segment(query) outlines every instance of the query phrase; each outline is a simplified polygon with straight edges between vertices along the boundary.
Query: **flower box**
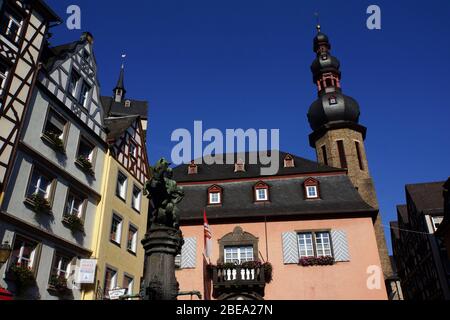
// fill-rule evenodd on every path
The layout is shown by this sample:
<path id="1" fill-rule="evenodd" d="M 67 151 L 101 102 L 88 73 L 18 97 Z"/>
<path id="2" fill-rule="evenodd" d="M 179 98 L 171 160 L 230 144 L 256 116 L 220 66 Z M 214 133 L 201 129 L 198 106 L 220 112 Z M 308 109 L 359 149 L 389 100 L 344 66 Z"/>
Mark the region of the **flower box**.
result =
<path id="1" fill-rule="evenodd" d="M 93 166 L 92 162 L 87 158 L 83 156 L 79 156 L 76 160 L 76 163 L 82 170 L 91 175 L 94 175 Z"/>
<path id="2" fill-rule="evenodd" d="M 72 230 L 84 232 L 84 223 L 82 219 L 75 215 L 67 215 L 66 217 L 65 215 L 63 222 L 67 224 Z"/>
<path id="3" fill-rule="evenodd" d="M 36 283 L 35 277 L 33 272 L 31 268 L 18 263 L 18 264 L 11 266 L 8 272 L 9 274 L 8 279 L 10 279 L 15 282 L 15 283 L 17 287 L 18 291 L 22 291 L 26 289 L 35 285 Z"/>
<path id="4" fill-rule="evenodd" d="M 27 198 L 27 203 L 31 205 L 36 213 L 45 213 L 49 214 L 51 210 L 51 206 L 49 201 L 43 196 L 37 193 L 36 193 L 31 195 L 31 196 Z"/>
<path id="5" fill-rule="evenodd" d="M 299 265 L 306 267 L 311 266 L 316 266 L 333 265 L 335 262 L 333 257 L 328 256 L 325 256 L 321 257 L 305 257 L 300 259 L 299 261 Z"/>
<path id="6" fill-rule="evenodd" d="M 60 276 L 52 275 L 51 280 L 50 278 L 48 290 L 53 291 L 58 294 L 67 294 L 70 290 L 67 285 L 67 280 L 64 276 Z"/>
<path id="7" fill-rule="evenodd" d="M 50 144 L 53 149 L 60 153 L 65 154 L 65 149 L 63 140 L 60 138 L 58 134 L 48 131 L 43 134 L 42 138 Z"/>

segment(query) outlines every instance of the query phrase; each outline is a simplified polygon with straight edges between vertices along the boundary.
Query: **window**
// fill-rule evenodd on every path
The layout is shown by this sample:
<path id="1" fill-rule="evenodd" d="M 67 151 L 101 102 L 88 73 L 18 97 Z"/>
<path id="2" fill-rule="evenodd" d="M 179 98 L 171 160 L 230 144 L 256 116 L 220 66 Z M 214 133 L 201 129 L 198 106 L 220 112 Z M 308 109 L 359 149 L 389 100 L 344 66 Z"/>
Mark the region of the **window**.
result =
<path id="1" fill-rule="evenodd" d="M 136 158 L 137 156 L 137 147 L 135 143 L 131 141 L 130 140 L 129 147 L 129 153 L 132 158 Z"/>
<path id="2" fill-rule="evenodd" d="M 443 216 L 433 216 L 432 218 L 431 216 L 433 227 L 433 231 L 436 232 L 443 220 Z"/>
<path id="3" fill-rule="evenodd" d="M 284 160 L 284 167 L 287 168 L 291 168 L 295 167 L 295 165 L 293 157 L 290 155 L 286 155 L 285 159 Z"/>
<path id="4" fill-rule="evenodd" d="M 244 263 L 242 262 L 253 261 L 254 259 L 254 253 L 253 246 L 226 246 L 228 247 L 224 247 L 224 262 L 227 263 L 234 263 L 238 265 Z"/>
<path id="5" fill-rule="evenodd" d="M 91 89 L 89 85 L 84 81 L 83 80 L 82 85 L 80 92 L 79 101 L 78 99 L 79 104 L 86 108 L 88 103 L 89 95 Z"/>
<path id="6" fill-rule="evenodd" d="M 72 259 L 57 252 L 56 252 L 54 257 L 52 269 L 51 273 L 51 277 L 65 278 L 66 279 L 69 277 L 70 273 L 70 266 Z"/>
<path id="7" fill-rule="evenodd" d="M 75 216 L 82 219 L 83 215 L 85 199 L 71 192 L 69 192 L 69 197 L 68 195 L 65 211 L 65 216 Z"/>
<path id="8" fill-rule="evenodd" d="M 131 225 L 129 227 L 127 243 L 127 250 L 131 252 L 136 253 L 137 247 L 137 240 L 138 232 L 137 228 Z"/>
<path id="9" fill-rule="evenodd" d="M 139 212 L 141 207 L 142 190 L 136 186 L 134 186 L 133 189 L 132 207 L 132 208 Z"/>
<path id="10" fill-rule="evenodd" d="M 127 184 L 127 179 L 126 175 L 119 171 L 118 176 L 116 190 L 116 195 L 120 198 L 125 201 L 126 200 Z"/>
<path id="11" fill-rule="evenodd" d="M 115 243 L 120 245 L 121 240 L 122 224 L 123 221 L 122 218 L 115 214 L 113 214 L 112 225 L 111 224 L 110 240 L 114 242 Z"/>
<path id="12" fill-rule="evenodd" d="M 357 153 L 358 160 L 359 164 L 360 170 L 364 170 L 364 166 L 363 164 L 361 151 L 360 147 L 360 143 L 357 141 L 355 141 L 355 146 Z"/>
<path id="13" fill-rule="evenodd" d="M 107 267 L 105 272 L 104 289 L 104 296 L 108 298 L 109 298 L 109 291 L 115 289 L 117 286 L 117 271 L 114 270 L 114 269 Z"/>
<path id="14" fill-rule="evenodd" d="M 19 265 L 25 268 L 35 269 L 37 262 L 36 260 L 38 244 L 35 242 L 27 239 L 18 235 L 17 235 L 14 241 L 13 249 L 11 255 L 11 266 Z"/>
<path id="15" fill-rule="evenodd" d="M 192 160 L 190 165 L 188 167 L 188 175 L 193 175 L 198 174 L 198 166 L 199 165 L 195 164 L 194 160 Z"/>
<path id="16" fill-rule="evenodd" d="M 74 70 L 73 69 L 69 79 L 69 81 L 68 92 L 74 97 L 76 97 L 77 91 L 77 87 L 78 83 L 81 78 L 79 74 Z"/>
<path id="17" fill-rule="evenodd" d="M 219 204 L 221 203 L 220 198 L 220 193 L 218 192 L 211 192 L 210 195 L 210 203 L 213 204 Z"/>
<path id="18" fill-rule="evenodd" d="M 208 190 L 208 204 L 210 205 L 214 205 L 221 204 L 222 202 L 222 188 L 218 186 L 214 185 L 215 186 L 211 186 Z"/>
<path id="19" fill-rule="evenodd" d="M 331 105 L 335 105 L 337 104 L 337 100 L 335 96 L 331 96 L 329 99 L 329 104 Z"/>
<path id="20" fill-rule="evenodd" d="M 312 178 L 309 178 L 305 180 L 304 185 L 305 198 L 308 199 L 317 199 L 320 197 L 319 192 L 319 182 L 316 180 Z"/>
<path id="21" fill-rule="evenodd" d="M 48 114 L 43 133 L 48 136 L 52 138 L 57 138 L 61 140 L 63 140 L 67 121 L 54 111 L 55 110 L 50 109 Z"/>
<path id="22" fill-rule="evenodd" d="M 50 198 L 52 183 L 52 179 L 50 178 L 44 174 L 39 170 L 35 168 L 34 167 L 32 174 L 30 182 L 27 193 L 27 197 L 31 198 L 32 196 L 37 195 L 38 195 L 48 200 Z"/>
<path id="23" fill-rule="evenodd" d="M 347 163 L 345 151 L 344 146 L 344 144 L 342 140 L 338 140 L 337 143 L 339 155 L 341 168 L 347 169 Z"/>
<path id="24" fill-rule="evenodd" d="M 130 108 L 131 106 L 131 101 L 129 100 L 125 100 L 125 106 L 126 108 Z"/>
<path id="25" fill-rule="evenodd" d="M 134 281 L 133 277 L 126 275 L 124 275 L 123 284 L 123 288 L 126 289 L 127 289 L 126 295 L 133 295 L 133 289 Z"/>
<path id="26" fill-rule="evenodd" d="M 2 100 L 3 97 L 9 70 L 8 66 L 0 61 L 0 100 Z M 0 102 L 1 104 L 1 101 Z"/>
<path id="27" fill-rule="evenodd" d="M 308 186 L 306 187 L 307 191 L 307 198 L 311 199 L 312 198 L 317 198 L 318 196 L 317 190 L 317 186 Z"/>
<path id="28" fill-rule="evenodd" d="M 85 138 L 81 137 L 78 150 L 77 158 L 79 158 L 81 157 L 87 160 L 92 163 L 93 161 L 94 150 L 95 148 L 93 144 L 92 144 L 88 141 Z"/>
<path id="29" fill-rule="evenodd" d="M 268 201 L 269 199 L 269 186 L 263 182 L 261 181 L 256 184 L 254 188 L 255 196 L 255 200 L 256 202 L 263 201 Z"/>
<path id="30" fill-rule="evenodd" d="M 87 50 L 83 50 L 82 55 L 84 60 L 88 62 L 89 62 L 90 58 L 90 55 L 88 51 Z"/>
<path id="31" fill-rule="evenodd" d="M 322 152 L 323 159 L 323 163 L 326 165 L 328 165 L 328 159 L 326 147 L 324 144 L 321 148 Z"/>
<path id="32" fill-rule="evenodd" d="M 6 11 L 4 15 L 4 21 L 1 22 L 2 26 L 2 31 L 9 40 L 15 43 L 18 43 L 22 26 L 22 18 L 18 15 L 12 12 Z"/>
<path id="33" fill-rule="evenodd" d="M 330 236 L 329 232 L 309 232 L 305 233 L 298 233 L 298 242 L 299 252 L 300 258 L 315 257 L 323 257 L 327 256 L 332 257 L 332 253 L 331 246 Z"/>

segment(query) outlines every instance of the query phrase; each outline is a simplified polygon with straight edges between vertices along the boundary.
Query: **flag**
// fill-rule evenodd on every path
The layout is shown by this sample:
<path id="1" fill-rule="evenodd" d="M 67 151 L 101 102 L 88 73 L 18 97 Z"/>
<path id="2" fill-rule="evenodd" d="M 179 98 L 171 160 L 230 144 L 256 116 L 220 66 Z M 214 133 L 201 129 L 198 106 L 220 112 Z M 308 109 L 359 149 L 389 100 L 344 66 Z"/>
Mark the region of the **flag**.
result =
<path id="1" fill-rule="evenodd" d="M 209 258 L 211 257 L 212 249 L 212 236 L 207 218 L 206 213 L 206 209 L 204 209 L 204 243 L 205 257 Z"/>

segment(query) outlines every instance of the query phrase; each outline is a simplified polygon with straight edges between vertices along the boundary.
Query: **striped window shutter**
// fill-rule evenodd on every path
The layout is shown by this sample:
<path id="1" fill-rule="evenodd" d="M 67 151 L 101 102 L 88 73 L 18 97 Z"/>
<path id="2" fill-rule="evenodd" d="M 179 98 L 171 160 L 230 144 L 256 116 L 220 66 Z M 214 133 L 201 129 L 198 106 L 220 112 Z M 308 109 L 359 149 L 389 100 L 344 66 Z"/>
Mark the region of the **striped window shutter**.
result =
<path id="1" fill-rule="evenodd" d="M 196 252 L 197 242 L 196 238 L 185 238 L 184 241 L 181 252 L 181 268 L 184 269 L 191 269 L 196 267 Z"/>
<path id="2" fill-rule="evenodd" d="M 297 233 L 295 232 L 286 232 L 282 234 L 283 257 L 284 264 L 298 264 L 299 262 L 298 242 Z"/>
<path id="3" fill-rule="evenodd" d="M 347 236 L 346 232 L 343 230 L 332 230 L 331 233 L 332 242 L 333 246 L 334 256 L 336 262 L 345 262 L 350 261 L 350 255 L 348 243 Z"/>

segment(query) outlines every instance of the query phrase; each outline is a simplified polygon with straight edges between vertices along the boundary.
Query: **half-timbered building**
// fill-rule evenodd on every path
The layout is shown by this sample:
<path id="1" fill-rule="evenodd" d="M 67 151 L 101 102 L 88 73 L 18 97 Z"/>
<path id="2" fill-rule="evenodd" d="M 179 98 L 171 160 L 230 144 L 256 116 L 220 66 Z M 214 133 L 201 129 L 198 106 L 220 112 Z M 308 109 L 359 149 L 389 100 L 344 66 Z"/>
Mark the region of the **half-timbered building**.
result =
<path id="1" fill-rule="evenodd" d="M 13 157 L 17 149 L 20 129 L 37 75 L 40 60 L 49 27 L 54 23 L 60 22 L 59 18 L 43 1 L 4 0 L 0 2 L 0 132 L 0 200 L 12 168 Z"/>
<path id="2" fill-rule="evenodd" d="M 102 178 L 105 158 L 108 149 L 98 82 L 96 61 L 93 51 L 93 36 L 85 32 L 78 41 L 64 45 L 45 49 L 42 56 L 42 63 L 23 123 L 9 181 L 5 189 L 4 200 L 1 207 L 3 222 L 0 227 L 3 238 L 13 245 L 13 253 L 3 270 L 6 275 L 6 285 L 14 292 L 29 298 L 54 299 L 67 298 L 80 299 L 85 288 L 76 277 L 76 268 L 81 258 L 90 258 L 92 254 L 91 248 L 98 205 L 101 199 Z M 17 270 L 29 272 L 36 283 L 20 291 L 16 277 Z"/>

